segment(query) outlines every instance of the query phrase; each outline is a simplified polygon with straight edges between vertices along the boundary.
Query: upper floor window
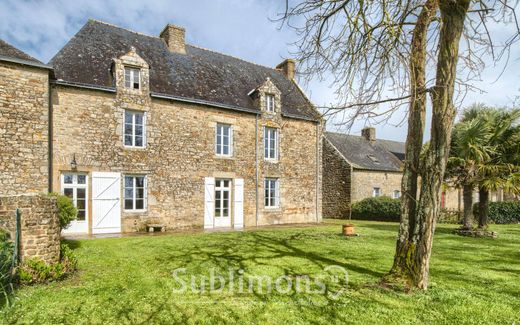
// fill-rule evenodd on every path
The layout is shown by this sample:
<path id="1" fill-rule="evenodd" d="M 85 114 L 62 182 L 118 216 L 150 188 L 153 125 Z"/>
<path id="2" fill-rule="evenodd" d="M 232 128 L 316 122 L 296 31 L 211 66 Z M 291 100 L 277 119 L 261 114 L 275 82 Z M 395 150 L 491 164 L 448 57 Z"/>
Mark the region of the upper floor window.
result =
<path id="1" fill-rule="evenodd" d="M 380 197 L 381 195 L 381 189 L 378 187 L 374 187 L 373 190 L 373 197 Z"/>
<path id="2" fill-rule="evenodd" d="M 218 123 L 216 127 L 216 154 L 222 156 L 232 156 L 232 147 L 233 143 L 232 134 L 232 129 L 231 125 Z"/>
<path id="3" fill-rule="evenodd" d="M 136 112 L 125 110 L 124 125 L 124 145 L 130 147 L 139 147 L 141 148 L 145 146 L 145 114 L 142 112 Z"/>
<path id="4" fill-rule="evenodd" d="M 264 145 L 265 159 L 269 159 L 274 160 L 278 159 L 278 129 L 269 127 L 265 127 L 264 138 Z"/>
<path id="5" fill-rule="evenodd" d="M 271 94 L 267 94 L 266 97 L 266 108 L 267 112 L 275 112 L 275 96 Z"/>
<path id="6" fill-rule="evenodd" d="M 275 178 L 266 178 L 265 181 L 264 187 L 265 191 L 265 207 L 270 208 L 275 208 L 279 207 L 280 196 L 279 185 L 279 180 Z"/>
<path id="7" fill-rule="evenodd" d="M 132 89 L 140 89 L 140 69 L 136 68 L 126 67 L 124 68 L 125 74 L 125 88 Z"/>
<path id="8" fill-rule="evenodd" d="M 134 176 L 124 176 L 124 206 L 125 210 L 132 211 L 142 211 L 146 209 L 146 186 L 147 188 L 146 180 L 146 176 L 132 175 Z"/>

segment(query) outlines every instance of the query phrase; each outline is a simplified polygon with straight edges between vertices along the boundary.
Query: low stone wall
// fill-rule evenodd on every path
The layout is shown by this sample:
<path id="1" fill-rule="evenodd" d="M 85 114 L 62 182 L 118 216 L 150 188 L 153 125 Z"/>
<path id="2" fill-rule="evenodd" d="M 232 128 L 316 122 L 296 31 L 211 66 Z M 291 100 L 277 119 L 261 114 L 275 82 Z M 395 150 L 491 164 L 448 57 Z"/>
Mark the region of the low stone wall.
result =
<path id="1" fill-rule="evenodd" d="M 20 209 L 21 217 L 20 253 L 22 261 L 28 258 L 37 257 L 48 263 L 54 263 L 59 261 L 60 249 L 60 229 L 56 199 L 42 195 L 22 195 L 18 196 L 0 196 L 0 227 L 8 230 L 11 234 L 11 238 L 15 239 L 16 215 L 16 209 Z"/>

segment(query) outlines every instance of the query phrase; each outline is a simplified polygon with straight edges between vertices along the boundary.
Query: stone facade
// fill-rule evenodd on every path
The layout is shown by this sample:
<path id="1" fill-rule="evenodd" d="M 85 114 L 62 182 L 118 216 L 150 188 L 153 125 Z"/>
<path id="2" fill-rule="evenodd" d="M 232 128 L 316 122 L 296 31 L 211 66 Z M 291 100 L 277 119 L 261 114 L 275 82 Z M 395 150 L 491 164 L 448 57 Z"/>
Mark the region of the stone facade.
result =
<path id="1" fill-rule="evenodd" d="M 328 141 L 323 141 L 323 164 L 328 167 L 323 169 L 323 216 L 330 218 L 347 218 L 350 216 L 351 204 L 352 183 L 351 182 L 351 167 L 346 160 L 342 157 L 338 151 L 334 149 Z"/>
<path id="2" fill-rule="evenodd" d="M 35 257 L 43 260 L 48 263 L 54 263 L 59 261 L 60 253 L 60 231 L 56 199 L 42 195 L 24 195 L 20 196 L 0 197 L 0 227 L 8 230 L 11 234 L 11 238 L 15 239 L 16 219 L 16 209 L 20 209 L 21 215 L 21 221 L 20 252 L 22 260 Z"/>
<path id="3" fill-rule="evenodd" d="M 37 193 L 47 191 L 48 187 L 48 83 L 48 70 L 7 62 L 0 62 L 0 176 L 0 195 L 13 195 L 25 193 Z"/>
<path id="4" fill-rule="evenodd" d="M 52 90 L 54 117 L 53 137 L 54 147 L 53 163 L 54 191 L 60 191 L 60 177 L 63 172 L 71 172 L 71 160 L 75 157 L 77 164 L 76 172 L 83 172 L 90 176 L 92 172 L 101 171 L 119 172 L 125 175 L 147 175 L 147 210 L 140 212 L 122 211 L 122 232 L 128 232 L 144 230 L 145 225 L 153 222 L 164 224 L 167 229 L 202 227 L 204 222 L 204 177 L 232 179 L 244 178 L 244 227 L 259 225 L 286 223 L 317 222 L 321 220 L 320 151 L 321 126 L 314 122 L 282 117 L 280 110 L 280 93 L 268 79 L 257 90 L 256 100 L 262 111 L 260 115 L 164 99 L 152 98 L 148 90 L 148 65 L 132 51 L 121 58 L 114 60 L 114 73 L 117 89 L 116 93 L 56 85 Z M 123 123 L 125 110 L 146 112 L 146 144 L 144 148 L 128 148 L 123 145 Z M 233 130 L 233 154 L 230 158 L 215 155 L 215 128 L 217 123 L 230 124 Z M 264 161 L 264 145 L 263 138 L 265 125 L 279 129 L 279 159 L 272 161 Z M 264 209 L 264 177 L 274 177 L 280 179 L 280 207 L 276 209 Z M 142 87 L 138 90 L 124 89 L 123 66 L 127 64 L 142 67 Z M 275 94 L 275 105 L 278 109 L 273 113 L 265 111 L 265 94 Z M 92 221 L 92 208 L 88 217 Z"/>
<path id="5" fill-rule="evenodd" d="M 378 171 L 364 170 L 354 169 L 352 176 L 352 202 L 354 203 L 368 197 L 372 197 L 374 188 L 380 188 L 380 196 L 386 196 L 393 197 L 394 191 L 401 191 L 402 172 Z"/>

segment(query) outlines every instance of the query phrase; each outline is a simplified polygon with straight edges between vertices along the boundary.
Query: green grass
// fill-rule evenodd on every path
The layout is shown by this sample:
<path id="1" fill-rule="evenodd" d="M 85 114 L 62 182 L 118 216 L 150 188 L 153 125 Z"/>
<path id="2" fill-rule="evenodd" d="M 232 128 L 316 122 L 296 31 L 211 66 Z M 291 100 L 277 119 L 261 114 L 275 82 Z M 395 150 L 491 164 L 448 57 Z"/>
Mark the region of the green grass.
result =
<path id="1" fill-rule="evenodd" d="M 282 324 L 305 323 L 415 324 L 419 323 L 438 324 L 520 324 L 520 226 L 493 226 L 499 233 L 499 239 L 480 239 L 460 237 L 451 233 L 454 225 L 437 225 L 431 264 L 431 286 L 427 292 L 414 292 L 410 294 L 383 289 L 374 285 L 391 267 L 398 224 L 361 221 L 355 221 L 360 237 L 346 238 L 339 235 L 341 222 L 328 220 L 326 225 L 315 227 L 285 228 L 240 232 L 131 237 L 75 241 L 70 242 L 79 258 L 79 272 L 71 278 L 61 282 L 22 288 L 17 292 L 13 307 L 4 307 L 0 314 L 0 321 L 7 323 L 95 323 L 99 324 L 152 323 L 261 323 Z M 347 288 L 336 301 L 329 293 L 304 294 L 293 291 L 286 294 L 274 292 L 233 293 L 226 289 L 216 293 L 173 293 L 178 286 L 172 275 L 173 270 L 180 267 L 187 268 L 183 279 L 189 281 L 191 275 L 208 275 L 208 269 L 213 267 L 226 274 L 229 268 L 245 270 L 245 275 L 289 276 L 293 280 L 296 276 L 308 275 L 315 280 L 327 265 L 338 265 L 348 270 L 349 276 Z M 324 281 L 333 292 L 346 285 L 342 282 L 336 283 L 325 279 Z"/>

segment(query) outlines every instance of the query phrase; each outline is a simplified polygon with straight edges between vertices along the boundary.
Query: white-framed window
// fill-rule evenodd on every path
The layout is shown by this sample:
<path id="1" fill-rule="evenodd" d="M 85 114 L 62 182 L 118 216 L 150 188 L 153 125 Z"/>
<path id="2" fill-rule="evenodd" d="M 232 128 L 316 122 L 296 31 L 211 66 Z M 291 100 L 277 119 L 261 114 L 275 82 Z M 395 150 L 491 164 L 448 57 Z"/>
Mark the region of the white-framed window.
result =
<path id="1" fill-rule="evenodd" d="M 215 218 L 225 218 L 230 217 L 231 180 L 227 179 L 217 179 L 215 182 Z"/>
<path id="2" fill-rule="evenodd" d="M 380 197 L 381 195 L 381 189 L 378 187 L 374 187 L 373 190 L 373 197 Z"/>
<path id="3" fill-rule="evenodd" d="M 265 127 L 264 132 L 264 153 L 265 159 L 272 160 L 277 160 L 278 158 L 278 130 L 277 128 Z"/>
<path id="4" fill-rule="evenodd" d="M 393 198 L 396 199 L 400 198 L 401 197 L 401 193 L 400 190 L 394 190 L 393 193 Z"/>
<path id="5" fill-rule="evenodd" d="M 77 210 L 77 216 L 76 221 L 86 221 L 86 218 L 88 211 L 87 203 L 88 179 L 86 174 L 66 173 L 62 175 L 61 184 L 62 194 L 70 198 Z"/>
<path id="6" fill-rule="evenodd" d="M 140 69 L 136 68 L 128 67 L 124 67 L 125 79 L 125 88 L 130 89 L 140 89 Z"/>
<path id="7" fill-rule="evenodd" d="M 142 211 L 146 210 L 147 206 L 147 177 L 143 175 L 125 175 L 124 180 L 124 209 L 127 211 Z"/>
<path id="8" fill-rule="evenodd" d="M 278 208 L 280 204 L 280 196 L 279 179 L 275 178 L 266 178 L 264 182 L 265 202 L 265 204 L 264 204 L 266 208 Z"/>
<path id="9" fill-rule="evenodd" d="M 145 117 L 146 117 L 144 112 L 140 112 L 125 110 L 124 117 L 124 145 L 128 147 L 134 147 L 141 148 L 145 147 Z"/>
<path id="10" fill-rule="evenodd" d="M 275 112 L 275 96 L 272 94 L 266 94 L 266 111 L 269 112 Z"/>
<path id="11" fill-rule="evenodd" d="M 215 146 L 216 154 L 220 156 L 232 156 L 233 152 L 233 130 L 231 125 L 225 124 L 217 123 L 216 128 L 216 137 Z"/>

